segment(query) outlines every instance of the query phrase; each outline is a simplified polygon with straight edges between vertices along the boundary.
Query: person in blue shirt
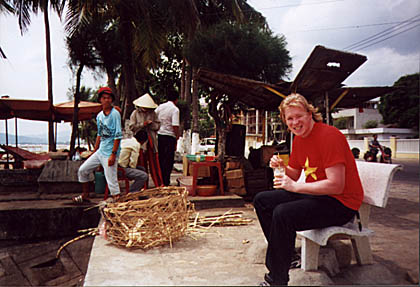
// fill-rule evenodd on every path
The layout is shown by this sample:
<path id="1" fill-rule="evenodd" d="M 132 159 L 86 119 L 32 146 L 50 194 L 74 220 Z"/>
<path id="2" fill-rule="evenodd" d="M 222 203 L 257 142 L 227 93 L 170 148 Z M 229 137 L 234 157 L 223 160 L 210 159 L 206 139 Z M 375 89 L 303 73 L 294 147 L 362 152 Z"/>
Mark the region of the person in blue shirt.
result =
<path id="1" fill-rule="evenodd" d="M 73 198 L 73 203 L 83 203 L 84 201 L 88 201 L 89 193 L 89 175 L 100 165 L 102 166 L 107 184 L 111 195 L 114 200 L 118 199 L 120 192 L 117 175 L 118 167 L 118 159 L 120 152 L 120 142 L 122 138 L 121 117 L 120 113 L 111 105 L 116 98 L 109 87 L 101 87 L 98 92 L 98 100 L 102 106 L 102 111 L 96 116 L 98 132 L 95 144 L 94 153 L 81 165 L 78 171 L 78 179 L 82 184 L 83 194 Z"/>

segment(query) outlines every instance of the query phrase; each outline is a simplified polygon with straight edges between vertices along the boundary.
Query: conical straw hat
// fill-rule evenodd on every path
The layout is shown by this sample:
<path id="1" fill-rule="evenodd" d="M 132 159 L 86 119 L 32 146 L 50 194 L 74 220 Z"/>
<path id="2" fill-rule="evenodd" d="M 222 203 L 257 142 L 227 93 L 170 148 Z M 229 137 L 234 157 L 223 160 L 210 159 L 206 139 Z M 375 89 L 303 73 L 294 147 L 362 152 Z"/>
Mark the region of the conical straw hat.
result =
<path id="1" fill-rule="evenodd" d="M 132 102 L 134 103 L 133 104 L 138 107 L 149 108 L 156 109 L 158 106 L 153 100 L 151 96 L 147 93 Z"/>

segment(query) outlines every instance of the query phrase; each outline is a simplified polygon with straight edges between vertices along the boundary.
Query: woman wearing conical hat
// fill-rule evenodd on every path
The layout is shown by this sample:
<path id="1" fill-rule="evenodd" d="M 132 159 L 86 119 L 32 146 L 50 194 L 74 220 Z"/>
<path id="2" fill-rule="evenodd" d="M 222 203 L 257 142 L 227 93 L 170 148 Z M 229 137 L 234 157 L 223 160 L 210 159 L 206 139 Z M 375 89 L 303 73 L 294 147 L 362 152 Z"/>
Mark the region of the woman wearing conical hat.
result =
<path id="1" fill-rule="evenodd" d="M 133 135 L 140 134 L 146 142 L 150 136 L 152 142 L 153 150 L 155 153 L 158 151 L 157 146 L 157 138 L 156 134 L 160 127 L 160 123 L 155 112 L 154 111 L 158 106 L 153 100 L 151 96 L 147 93 L 133 101 L 135 108 L 130 117 L 129 127 L 133 134 Z M 144 142 L 140 143 L 144 145 Z"/>

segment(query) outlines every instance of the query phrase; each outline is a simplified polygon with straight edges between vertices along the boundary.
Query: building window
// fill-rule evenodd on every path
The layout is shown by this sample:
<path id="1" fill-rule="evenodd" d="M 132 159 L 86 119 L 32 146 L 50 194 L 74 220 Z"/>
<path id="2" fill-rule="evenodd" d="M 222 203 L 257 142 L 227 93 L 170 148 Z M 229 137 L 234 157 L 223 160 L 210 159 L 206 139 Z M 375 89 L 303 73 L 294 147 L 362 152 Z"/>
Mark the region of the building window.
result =
<path id="1" fill-rule="evenodd" d="M 264 119 L 263 112 L 258 110 L 252 109 L 253 110 L 248 110 L 246 114 L 246 134 L 249 135 L 262 135 L 263 133 L 263 121 Z"/>
<path id="2" fill-rule="evenodd" d="M 352 116 L 353 117 L 349 117 L 347 123 L 347 129 L 354 129 L 354 117 Z"/>
<path id="3" fill-rule="evenodd" d="M 280 116 L 279 112 L 270 112 L 268 113 L 267 124 L 267 141 L 269 142 L 274 141 L 278 143 L 284 141 L 282 140 L 286 140 L 287 132 L 287 128 L 283 123 L 280 117 Z"/>

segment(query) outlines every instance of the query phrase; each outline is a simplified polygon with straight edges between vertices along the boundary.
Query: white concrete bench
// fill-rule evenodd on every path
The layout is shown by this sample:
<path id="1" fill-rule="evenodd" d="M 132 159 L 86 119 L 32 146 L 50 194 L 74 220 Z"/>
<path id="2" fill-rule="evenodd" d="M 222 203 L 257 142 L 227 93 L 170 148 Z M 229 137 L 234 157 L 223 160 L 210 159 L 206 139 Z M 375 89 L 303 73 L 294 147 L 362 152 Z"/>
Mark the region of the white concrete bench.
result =
<path id="1" fill-rule="evenodd" d="M 384 208 L 386 206 L 392 178 L 396 171 L 402 169 L 401 165 L 393 164 L 387 164 L 357 161 L 357 167 L 364 191 L 364 197 L 362 205 L 359 210 L 360 218 L 362 225 L 362 231 L 360 231 L 356 219 L 342 226 L 335 226 L 319 229 L 315 229 L 297 232 L 298 236 L 302 238 L 301 261 L 301 268 L 305 270 L 318 270 L 318 258 L 320 246 L 325 246 L 329 239 L 351 239 L 353 248 L 358 265 L 372 264 L 372 255 L 369 240 L 369 236 L 373 235 L 373 230 L 368 229 L 368 225 L 371 205 Z"/>

